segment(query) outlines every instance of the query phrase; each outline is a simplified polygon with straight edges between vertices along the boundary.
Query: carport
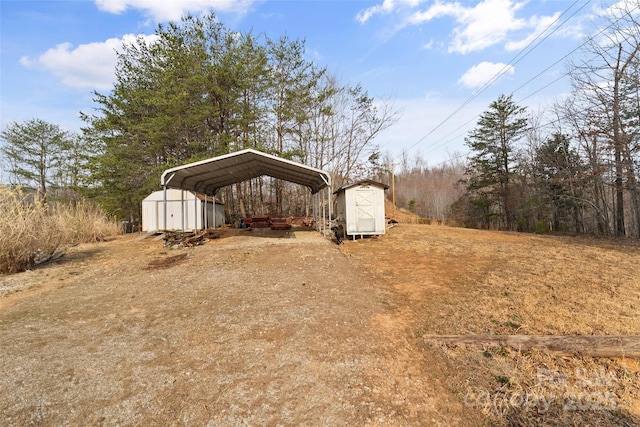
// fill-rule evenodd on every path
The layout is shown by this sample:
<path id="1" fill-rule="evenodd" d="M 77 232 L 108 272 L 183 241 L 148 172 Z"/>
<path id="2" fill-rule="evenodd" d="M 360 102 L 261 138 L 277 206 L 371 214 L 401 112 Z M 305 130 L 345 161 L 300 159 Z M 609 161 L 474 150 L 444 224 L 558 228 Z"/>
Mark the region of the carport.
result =
<path id="1" fill-rule="evenodd" d="M 331 228 L 331 178 L 328 172 L 252 149 L 246 149 L 224 155 L 168 169 L 163 172 L 160 182 L 164 192 L 164 215 L 166 231 L 166 193 L 168 188 L 192 191 L 214 197 L 221 188 L 257 177 L 267 176 L 291 182 L 308 187 L 313 195 L 313 215 L 316 228 L 325 235 L 327 222 Z"/>

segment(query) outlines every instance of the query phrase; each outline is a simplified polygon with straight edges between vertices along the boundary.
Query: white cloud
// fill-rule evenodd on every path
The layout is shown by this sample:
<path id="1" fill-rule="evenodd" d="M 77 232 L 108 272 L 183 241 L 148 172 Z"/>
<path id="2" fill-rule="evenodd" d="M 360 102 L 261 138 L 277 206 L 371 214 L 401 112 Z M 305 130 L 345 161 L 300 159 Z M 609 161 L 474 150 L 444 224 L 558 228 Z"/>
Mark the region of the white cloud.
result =
<path id="1" fill-rule="evenodd" d="M 527 26 L 530 27 L 535 28 L 533 32 L 523 39 L 518 41 L 510 41 L 505 44 L 505 48 L 509 51 L 514 51 L 523 49 L 538 37 L 546 30 L 551 27 L 560 15 L 560 11 L 551 16 L 547 16 L 539 17 L 535 16 L 530 19 Z"/>
<path id="2" fill-rule="evenodd" d="M 431 40 L 430 41 L 424 44 L 423 44 L 422 48 L 426 50 L 431 50 L 434 46 L 434 42 L 435 41 Z"/>
<path id="3" fill-rule="evenodd" d="M 218 12 L 229 12 L 243 14 L 247 12 L 255 0 L 94 0 L 99 10 L 115 14 L 120 14 L 130 8 L 140 10 L 153 19 L 158 22 L 170 20 L 179 20 L 186 11 L 197 12 L 205 12 L 211 9 Z"/>
<path id="4" fill-rule="evenodd" d="M 481 50 L 504 41 L 509 32 L 522 29 L 527 25 L 525 20 L 516 18 L 515 14 L 525 4 L 521 3 L 515 3 L 511 0 L 484 0 L 472 7 L 468 7 L 458 2 L 450 3 L 437 0 L 434 4 L 425 11 L 414 13 L 409 19 L 409 23 L 416 25 L 437 18 L 447 16 L 453 17 L 457 24 L 453 31 L 453 39 L 449 46 L 449 52 L 455 52 L 464 54 Z"/>
<path id="5" fill-rule="evenodd" d="M 482 87 L 491 80 L 498 74 L 505 75 L 507 74 L 512 75 L 516 72 L 513 66 L 502 63 L 483 62 L 472 67 L 464 73 L 462 77 L 457 82 L 468 88 L 473 88 Z"/>
<path id="6" fill-rule="evenodd" d="M 437 0 L 434 4 L 425 11 L 414 12 L 408 19 L 408 23 L 415 25 L 430 21 L 435 18 L 446 16 L 461 16 L 467 8 L 466 8 L 459 3 L 448 3 Z"/>
<path id="7" fill-rule="evenodd" d="M 390 13 L 396 8 L 397 4 L 395 0 L 384 0 L 382 4 L 379 4 L 371 7 L 359 12 L 356 17 L 359 22 L 363 24 L 367 22 L 372 16 L 379 14 L 385 14 Z"/>
<path id="8" fill-rule="evenodd" d="M 636 4 L 627 0 L 620 0 L 612 4 L 601 6 L 596 5 L 594 9 L 595 9 L 595 13 L 599 15 L 608 19 L 619 19 L 621 11 L 636 9 Z"/>
<path id="9" fill-rule="evenodd" d="M 414 8 L 426 0 L 383 0 L 384 3 L 373 6 L 361 11 L 357 14 L 356 19 L 362 24 L 366 23 L 369 19 L 375 15 L 380 15 L 389 14 L 394 12 L 401 8 Z"/>
<path id="10" fill-rule="evenodd" d="M 137 36 L 130 34 L 119 38 L 112 38 L 102 42 L 97 42 L 79 45 L 75 47 L 70 43 L 62 43 L 48 50 L 35 60 L 25 57 L 21 58 L 20 62 L 23 66 L 31 68 L 36 67 L 41 67 L 51 72 L 61 79 L 62 83 L 73 88 L 86 89 L 107 90 L 112 88 L 115 78 L 114 72 L 117 62 L 116 51 L 120 49 L 123 43 L 131 43 L 135 41 Z M 155 40 L 158 36 L 152 35 L 141 35 L 148 42 Z"/>
<path id="11" fill-rule="evenodd" d="M 508 50 L 516 50 L 527 44 L 551 24 L 560 15 L 557 13 L 551 16 L 533 16 L 525 20 L 517 16 L 528 1 L 508 0 L 484 0 L 477 2 L 442 0 L 436 0 L 430 3 L 421 10 L 417 9 L 424 2 L 420 0 L 403 1 L 399 0 L 383 0 L 383 2 L 360 12 L 357 17 L 360 22 L 364 23 L 376 14 L 396 14 L 403 22 L 396 26 L 396 30 L 411 25 L 422 25 L 439 18 L 452 18 L 455 22 L 451 35 L 448 48 L 448 52 L 465 54 L 481 50 L 498 44 L 505 43 Z M 508 41 L 513 34 L 532 30 L 532 34 L 523 37 L 517 41 Z"/>
<path id="12" fill-rule="evenodd" d="M 19 63 L 24 66 L 24 67 L 29 68 L 33 67 L 33 62 L 29 57 L 25 56 L 24 56 L 20 58 Z"/>

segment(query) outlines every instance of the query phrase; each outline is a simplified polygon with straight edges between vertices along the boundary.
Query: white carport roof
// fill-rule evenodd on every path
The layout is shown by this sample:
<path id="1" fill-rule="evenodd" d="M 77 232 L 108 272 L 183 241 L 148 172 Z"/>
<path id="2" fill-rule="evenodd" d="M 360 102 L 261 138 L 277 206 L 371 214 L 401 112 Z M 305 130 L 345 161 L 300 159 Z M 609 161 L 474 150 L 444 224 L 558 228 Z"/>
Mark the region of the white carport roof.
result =
<path id="1" fill-rule="evenodd" d="M 325 171 L 251 149 L 246 149 L 225 155 L 165 170 L 161 177 L 161 185 L 165 188 L 175 188 L 195 191 L 209 195 L 213 195 L 221 188 L 229 185 L 265 175 L 295 183 L 309 187 L 314 194 L 331 184 L 330 175 Z"/>

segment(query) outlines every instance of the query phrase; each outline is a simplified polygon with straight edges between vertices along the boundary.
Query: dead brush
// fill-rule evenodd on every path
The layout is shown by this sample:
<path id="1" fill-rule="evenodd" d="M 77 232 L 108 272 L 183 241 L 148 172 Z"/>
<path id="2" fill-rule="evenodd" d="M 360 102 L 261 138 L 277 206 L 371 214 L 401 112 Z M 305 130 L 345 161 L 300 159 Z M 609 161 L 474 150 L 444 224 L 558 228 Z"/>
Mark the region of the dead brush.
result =
<path id="1" fill-rule="evenodd" d="M 15 190 L 0 186 L 0 264 L 0 274 L 11 274 L 30 269 L 40 261 L 48 259 L 64 244 L 81 243 L 100 241 L 118 232 L 117 224 L 106 217 L 97 207 L 81 202 L 74 206 L 58 205 L 54 208 L 33 201 L 19 189 Z"/>
<path id="2" fill-rule="evenodd" d="M 55 215 L 58 219 L 60 227 L 63 230 L 65 238 L 65 243 L 88 243 L 104 241 L 109 237 L 118 234 L 120 230 L 117 223 L 113 220 L 107 217 L 99 207 L 92 203 L 87 201 L 81 200 L 72 205 L 57 205 L 55 209 Z"/>
<path id="3" fill-rule="evenodd" d="M 15 191 L 0 186 L 0 216 L 2 220 L 0 224 L 0 273 L 15 273 L 31 268 L 39 259 L 51 256 L 63 241 L 63 233 L 56 218 L 52 217 L 47 211 L 46 207 L 38 203 L 30 203 L 21 190 Z"/>

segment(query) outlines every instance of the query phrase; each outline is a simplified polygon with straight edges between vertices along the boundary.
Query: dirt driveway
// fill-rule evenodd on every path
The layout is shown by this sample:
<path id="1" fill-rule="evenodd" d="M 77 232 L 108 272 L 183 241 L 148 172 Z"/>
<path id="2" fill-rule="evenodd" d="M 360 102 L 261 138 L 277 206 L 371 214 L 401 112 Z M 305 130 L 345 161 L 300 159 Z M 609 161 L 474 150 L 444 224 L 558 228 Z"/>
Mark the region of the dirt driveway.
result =
<path id="1" fill-rule="evenodd" d="M 39 425 L 344 425 L 481 425 L 487 422 L 480 411 L 469 408 L 444 389 L 424 357 L 424 349 L 414 333 L 406 296 L 381 282 L 348 255 L 313 231 L 277 232 L 255 230 L 221 238 L 200 247 L 166 250 L 159 241 L 126 236 L 107 243 L 71 247 L 66 256 L 48 266 L 13 276 L 0 276 L 0 424 L 10 426 Z"/>

